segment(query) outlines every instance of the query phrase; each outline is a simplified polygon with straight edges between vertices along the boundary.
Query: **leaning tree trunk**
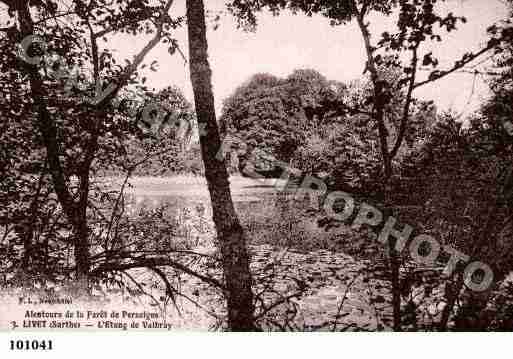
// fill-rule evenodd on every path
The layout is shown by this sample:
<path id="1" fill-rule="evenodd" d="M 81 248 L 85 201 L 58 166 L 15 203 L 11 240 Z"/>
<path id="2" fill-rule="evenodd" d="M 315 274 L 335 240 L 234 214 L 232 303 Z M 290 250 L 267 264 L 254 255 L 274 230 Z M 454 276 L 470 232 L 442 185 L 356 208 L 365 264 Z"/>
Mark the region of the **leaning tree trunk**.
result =
<path id="1" fill-rule="evenodd" d="M 229 185 L 228 174 L 224 161 L 220 161 L 215 157 L 221 146 L 221 142 L 215 114 L 214 99 L 211 82 L 211 72 L 208 60 L 208 48 L 203 0 L 186 0 L 188 26 L 190 73 L 199 127 L 205 129 L 204 135 L 200 135 L 201 151 L 205 169 L 205 173 L 213 209 L 213 217 L 219 241 L 226 287 L 228 315 L 228 322 L 230 330 L 241 331 L 255 330 L 253 296 L 251 289 L 252 280 L 249 265 L 249 260 L 244 233 L 234 208 Z"/>

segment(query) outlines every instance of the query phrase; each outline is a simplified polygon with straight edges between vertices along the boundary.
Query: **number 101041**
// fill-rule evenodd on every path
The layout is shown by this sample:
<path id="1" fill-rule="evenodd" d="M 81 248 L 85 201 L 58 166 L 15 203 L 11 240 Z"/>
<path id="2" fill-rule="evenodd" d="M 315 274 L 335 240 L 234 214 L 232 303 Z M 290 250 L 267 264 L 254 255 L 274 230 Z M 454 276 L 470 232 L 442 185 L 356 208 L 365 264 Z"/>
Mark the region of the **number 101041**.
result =
<path id="1" fill-rule="evenodd" d="M 53 344 L 52 340 L 10 340 L 10 350 L 52 350 L 53 348 Z"/>

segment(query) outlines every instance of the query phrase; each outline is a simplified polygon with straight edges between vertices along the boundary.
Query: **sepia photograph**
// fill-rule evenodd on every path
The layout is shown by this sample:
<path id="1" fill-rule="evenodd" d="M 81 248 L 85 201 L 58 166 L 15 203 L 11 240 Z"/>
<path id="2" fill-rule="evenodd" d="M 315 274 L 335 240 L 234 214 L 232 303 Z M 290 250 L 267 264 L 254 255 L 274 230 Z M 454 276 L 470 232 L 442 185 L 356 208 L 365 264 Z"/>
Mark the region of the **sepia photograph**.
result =
<path id="1" fill-rule="evenodd" d="M 71 332 L 81 335 L 135 333 L 132 338 L 200 332 L 296 332 L 307 342 L 314 332 L 513 332 L 513 0 L 0 0 L 0 330 L 10 338 L 2 344 L 9 351 L 52 351 L 58 343 L 52 335 Z"/>

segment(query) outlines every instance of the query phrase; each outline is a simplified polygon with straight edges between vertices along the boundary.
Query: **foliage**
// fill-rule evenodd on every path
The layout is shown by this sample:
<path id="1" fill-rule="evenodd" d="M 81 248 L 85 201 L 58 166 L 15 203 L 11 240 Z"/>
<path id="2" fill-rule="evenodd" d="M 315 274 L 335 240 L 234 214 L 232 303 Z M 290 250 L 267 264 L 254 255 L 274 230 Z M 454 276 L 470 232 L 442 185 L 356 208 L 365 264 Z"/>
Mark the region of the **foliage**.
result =
<path id="1" fill-rule="evenodd" d="M 151 49 L 162 41 L 174 51 L 177 45 L 171 32 L 182 24 L 183 18 L 171 18 L 168 13 L 172 2 L 155 2 L 136 0 L 112 2 L 99 0 L 91 1 L 73 0 L 66 4 L 49 1 L 1 1 L 2 25 L 0 33 L 0 55 L 2 59 L 0 81 L 2 89 L 0 116 L 2 130 L 0 198 L 3 204 L 0 215 L 2 228 L 1 261 L 3 273 L 21 273 L 61 280 L 65 277 L 93 274 L 96 263 L 92 263 L 92 255 L 114 238 L 110 237 L 120 198 L 107 187 L 98 185 L 91 180 L 105 170 L 119 169 L 128 174 L 154 154 L 145 151 L 162 150 L 163 145 L 177 147 L 178 138 L 172 132 L 163 143 L 145 136 L 136 120 L 142 108 L 128 114 L 121 100 L 131 96 L 130 91 L 145 95 L 138 99 L 161 101 L 166 104 L 165 119 L 172 123 L 177 117 L 192 122 L 192 108 L 177 89 L 169 88 L 155 94 L 144 85 L 145 81 L 137 71 Z M 111 36 L 119 33 L 153 35 L 152 40 L 130 61 L 119 65 L 113 55 L 115 48 Z M 37 34 L 45 43 L 44 48 L 37 42 L 29 47 L 25 56 L 20 49 L 20 41 Z M 26 56 L 42 55 L 36 65 L 26 61 Z M 167 156 L 165 165 L 175 159 Z M 151 69 L 155 70 L 156 61 L 152 61 Z"/>
<path id="2" fill-rule="evenodd" d="M 134 91 L 123 94 L 119 105 L 123 118 L 128 124 L 126 130 L 113 133 L 113 139 L 122 138 L 119 142 L 118 157 L 104 157 L 101 162 L 102 172 L 111 175 L 122 175 L 128 171 L 137 176 L 160 176 L 188 172 L 188 167 L 183 165 L 185 160 L 195 155 L 194 150 L 189 151 L 192 140 L 195 117 L 192 106 L 185 98 L 180 89 L 173 87 L 168 87 L 156 92 L 147 91 L 140 93 Z"/>
<path id="3" fill-rule="evenodd" d="M 263 149 L 279 160 L 289 162 L 295 150 L 308 134 L 309 124 L 305 115 L 303 108 L 308 103 L 317 102 L 320 91 L 326 84 L 324 77 L 312 70 L 298 70 L 286 79 L 281 79 L 268 74 L 257 74 L 253 76 L 245 83 L 235 90 L 233 94 L 225 100 L 221 116 L 219 120 L 222 135 L 232 134 L 243 141 L 249 148 L 239 164 L 243 167 L 248 159 L 248 155 L 255 148 Z"/>

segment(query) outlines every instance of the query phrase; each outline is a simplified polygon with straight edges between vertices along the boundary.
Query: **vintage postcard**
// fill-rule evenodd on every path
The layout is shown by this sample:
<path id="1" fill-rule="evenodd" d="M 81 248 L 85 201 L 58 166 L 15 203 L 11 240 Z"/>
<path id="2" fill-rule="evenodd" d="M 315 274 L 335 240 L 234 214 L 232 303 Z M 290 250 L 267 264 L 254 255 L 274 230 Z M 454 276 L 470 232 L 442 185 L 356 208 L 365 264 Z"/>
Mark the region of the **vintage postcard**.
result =
<path id="1" fill-rule="evenodd" d="M 188 332 L 503 332 L 513 331 L 513 2 L 509 0 L 175 0 L 0 0 L 0 329 L 9 336 L 8 351 L 53 351 L 58 333 L 138 333 L 137 337 Z"/>

